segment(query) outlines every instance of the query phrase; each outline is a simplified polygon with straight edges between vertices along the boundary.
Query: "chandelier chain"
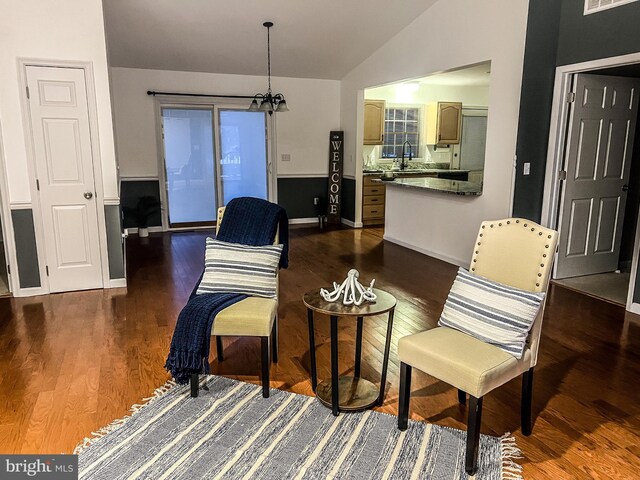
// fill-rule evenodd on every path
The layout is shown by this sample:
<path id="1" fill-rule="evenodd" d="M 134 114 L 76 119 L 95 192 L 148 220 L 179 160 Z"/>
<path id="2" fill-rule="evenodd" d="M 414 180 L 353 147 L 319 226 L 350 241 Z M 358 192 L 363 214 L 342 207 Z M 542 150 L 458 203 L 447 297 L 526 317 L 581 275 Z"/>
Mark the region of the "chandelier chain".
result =
<path id="1" fill-rule="evenodd" d="M 271 94 L 271 68 L 270 47 L 270 27 L 267 27 L 267 35 L 268 55 L 268 93 Z"/>

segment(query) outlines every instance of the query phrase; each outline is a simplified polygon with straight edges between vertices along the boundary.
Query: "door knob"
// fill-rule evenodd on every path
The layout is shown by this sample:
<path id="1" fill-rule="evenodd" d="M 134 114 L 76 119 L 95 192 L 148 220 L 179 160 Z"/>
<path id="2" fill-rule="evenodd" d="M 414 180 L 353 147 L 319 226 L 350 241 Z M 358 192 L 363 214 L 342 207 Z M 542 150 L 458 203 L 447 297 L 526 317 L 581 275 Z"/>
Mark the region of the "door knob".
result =
<path id="1" fill-rule="evenodd" d="M 91 192 L 85 192 L 84 195 L 84 199 L 85 197 L 88 201 L 89 200 L 93 197 L 93 193 Z"/>

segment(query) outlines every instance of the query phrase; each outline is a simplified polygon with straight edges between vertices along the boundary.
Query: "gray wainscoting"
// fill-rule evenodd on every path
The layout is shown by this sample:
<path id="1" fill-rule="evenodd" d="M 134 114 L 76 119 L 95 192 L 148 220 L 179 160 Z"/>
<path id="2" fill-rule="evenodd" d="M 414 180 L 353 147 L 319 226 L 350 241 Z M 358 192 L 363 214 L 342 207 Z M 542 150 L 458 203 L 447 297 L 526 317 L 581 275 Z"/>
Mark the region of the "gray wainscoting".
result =
<path id="1" fill-rule="evenodd" d="M 320 198 L 322 203 L 326 206 L 328 179 L 325 175 L 316 177 L 278 177 L 278 203 L 287 210 L 289 218 L 309 218 L 316 217 L 319 212 L 313 202 L 315 197 Z M 124 212 L 123 227 L 128 228 L 136 226 L 135 220 L 126 213 L 125 207 L 134 208 L 140 196 L 152 196 L 160 201 L 160 188 L 158 179 L 130 179 L 123 178 L 121 182 L 121 191 L 120 198 L 121 206 Z M 344 218 L 355 221 L 355 179 L 343 178 L 342 204 L 341 213 Z M 150 219 L 149 226 L 162 226 L 161 213 L 159 212 Z"/>
<path id="2" fill-rule="evenodd" d="M 309 218 L 316 217 L 321 213 L 318 208 L 314 204 L 314 198 L 318 197 L 322 205 L 326 207 L 328 187 L 328 179 L 325 175 L 324 177 L 300 178 L 302 177 L 281 177 L 277 179 L 278 197 L 278 204 L 286 210 L 287 214 L 290 219 L 301 218 Z"/>
<path id="3" fill-rule="evenodd" d="M 323 176 L 307 178 L 295 177 L 278 177 L 278 204 L 285 208 L 290 219 L 315 217 L 322 213 L 326 213 L 328 189 L 328 177 Z M 342 194 L 341 217 L 354 221 L 355 217 L 355 179 L 342 178 Z M 315 197 L 319 198 L 324 211 L 320 211 L 313 203 Z"/>
<path id="4" fill-rule="evenodd" d="M 16 250 L 17 264 L 20 283 L 20 288 L 26 288 L 41 287 L 41 282 L 35 233 L 33 214 L 31 209 L 14 209 L 11 212 Z"/>
<path id="5" fill-rule="evenodd" d="M 121 208 L 124 213 L 123 218 L 123 228 L 130 228 L 137 227 L 136 221 L 131 215 L 126 213 L 128 208 L 135 208 L 140 197 L 146 196 L 150 196 L 160 201 L 160 188 L 158 179 L 146 179 L 142 180 L 121 178 L 120 200 Z M 162 226 L 162 221 L 161 212 L 159 211 L 149 219 L 148 226 Z"/>
<path id="6" fill-rule="evenodd" d="M 122 231 L 122 226 L 120 209 L 120 205 L 104 205 L 105 215 L 109 274 L 109 279 L 120 279 L 125 277 L 124 264 L 124 257 Z"/>
<path id="7" fill-rule="evenodd" d="M 347 178 L 343 178 L 342 183 L 342 200 L 341 217 L 351 221 L 355 223 L 356 199 L 356 183 L 355 179 Z"/>

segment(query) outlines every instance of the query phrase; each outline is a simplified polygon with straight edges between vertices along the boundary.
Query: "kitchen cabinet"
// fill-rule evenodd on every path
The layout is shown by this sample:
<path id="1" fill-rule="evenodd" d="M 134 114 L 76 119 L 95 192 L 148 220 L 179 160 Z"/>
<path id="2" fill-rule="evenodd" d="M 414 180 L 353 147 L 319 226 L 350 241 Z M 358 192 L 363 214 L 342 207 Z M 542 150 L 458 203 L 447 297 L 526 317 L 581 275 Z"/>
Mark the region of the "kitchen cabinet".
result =
<path id="1" fill-rule="evenodd" d="M 363 225 L 375 225 L 384 224 L 385 218 L 385 204 L 386 186 L 381 183 L 372 182 L 373 179 L 379 179 L 379 176 L 365 176 L 363 182 L 363 186 L 362 219 Z"/>
<path id="2" fill-rule="evenodd" d="M 385 100 L 365 100 L 364 105 L 364 145 L 383 145 L 385 105 Z"/>
<path id="3" fill-rule="evenodd" d="M 440 145 L 459 144 L 461 139 L 462 103 L 458 102 L 436 102 L 427 104 L 426 125 L 426 145 Z"/>

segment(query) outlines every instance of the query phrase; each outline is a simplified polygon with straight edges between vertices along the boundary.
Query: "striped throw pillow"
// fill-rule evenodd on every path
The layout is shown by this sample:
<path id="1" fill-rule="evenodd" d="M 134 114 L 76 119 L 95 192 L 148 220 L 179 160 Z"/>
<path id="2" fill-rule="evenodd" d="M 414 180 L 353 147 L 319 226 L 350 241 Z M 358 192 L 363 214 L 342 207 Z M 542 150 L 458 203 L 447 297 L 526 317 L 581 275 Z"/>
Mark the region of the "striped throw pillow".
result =
<path id="1" fill-rule="evenodd" d="M 251 246 L 224 242 L 207 237 L 205 255 L 205 272 L 197 290 L 196 294 L 217 293 L 239 293 L 257 297 L 276 298 L 277 279 L 276 274 L 279 263 L 283 245 Z"/>
<path id="2" fill-rule="evenodd" d="M 480 276 L 473 275 L 463 268 L 460 268 L 445 304 L 441 317 L 438 324 L 458 330 L 482 341 L 496 346 L 520 359 L 523 353 L 529 332 L 538 313 L 545 294 L 522 290 L 499 283 Z"/>

